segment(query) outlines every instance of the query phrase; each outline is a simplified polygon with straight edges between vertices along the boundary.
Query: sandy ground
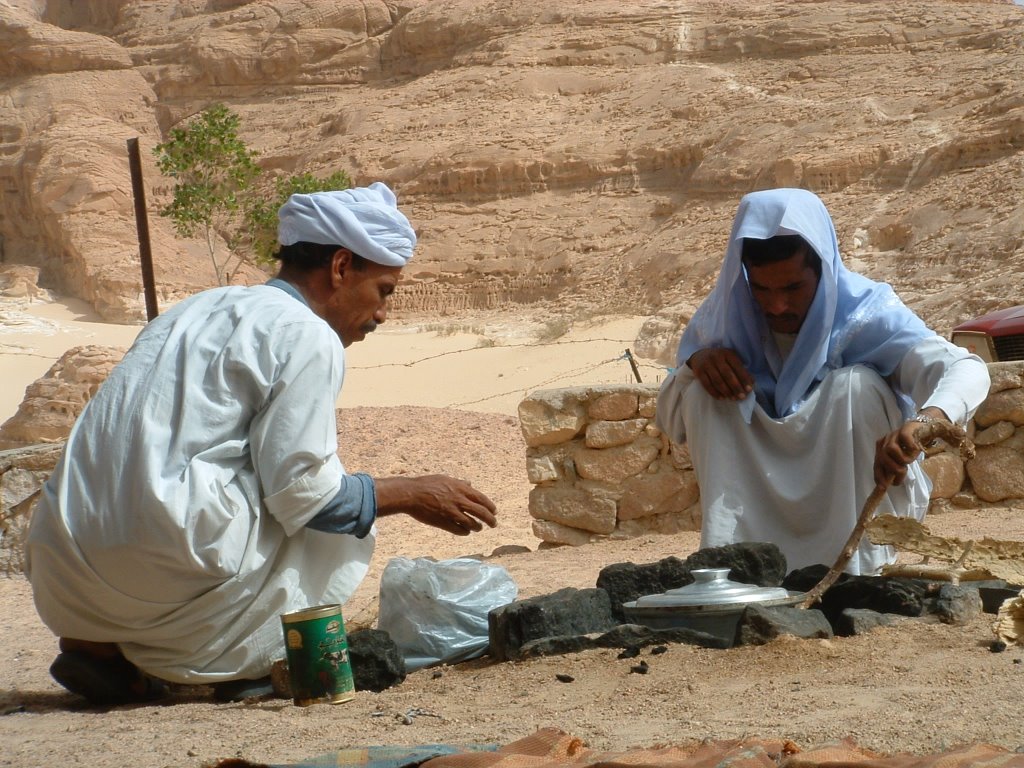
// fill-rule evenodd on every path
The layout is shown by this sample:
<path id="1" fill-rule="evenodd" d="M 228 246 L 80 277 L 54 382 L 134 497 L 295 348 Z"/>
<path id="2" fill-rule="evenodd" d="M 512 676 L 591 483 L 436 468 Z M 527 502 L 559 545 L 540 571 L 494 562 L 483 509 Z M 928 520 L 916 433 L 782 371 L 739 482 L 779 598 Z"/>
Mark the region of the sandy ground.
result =
<path id="1" fill-rule="evenodd" d="M 573 322 L 539 307 L 532 316 L 466 315 L 442 321 L 393 317 L 366 341 L 348 348 L 345 386 L 338 401 L 338 407 L 418 405 L 515 414 L 518 404 L 528 392 L 549 387 L 632 382 L 635 377 L 623 353 L 633 344 L 644 317 L 606 317 Z M 88 344 L 129 347 L 142 326 L 104 324 L 86 303 L 73 299 L 29 302 L 0 296 L 0 369 L 4 373 L 0 396 L 0 424 L 15 413 L 28 385 L 47 371 L 67 349 Z M 643 381 L 656 384 L 664 376 L 665 368 L 650 361 L 637 360 Z"/>
<path id="2" fill-rule="evenodd" d="M 228 756 L 279 764 L 355 746 L 436 743 L 506 743 L 548 726 L 563 728 L 598 749 L 621 749 L 697 739 L 748 736 L 787 737 L 806 748 L 847 737 L 878 751 L 936 752 L 960 743 L 983 741 L 1022 750 L 1020 690 L 1024 684 L 1024 648 L 991 653 L 991 616 L 984 616 L 962 628 L 910 619 L 861 637 L 826 641 L 779 640 L 765 647 L 713 651 L 678 645 L 657 656 L 643 652 L 649 673 L 631 673 L 635 659 L 618 659 L 616 650 L 600 650 L 524 662 L 496 663 L 486 658 L 410 674 L 404 683 L 382 693 L 360 692 L 348 703 L 298 708 L 281 699 L 217 705 L 203 687 L 177 688 L 168 704 L 103 710 L 87 708 L 48 677 L 56 641 L 36 617 L 26 580 L 16 577 L 0 580 L 0 766 L 202 766 Z M 371 574 L 344 611 L 350 629 L 374 622 L 380 571 L 391 557 L 476 555 L 508 568 L 524 598 L 566 587 L 592 587 L 601 568 L 614 562 L 651 562 L 670 555 L 684 557 L 697 547 L 697 535 L 657 536 L 571 548 L 540 548 L 529 527 L 523 443 L 513 411 L 524 387 L 620 354 L 638 320 L 622 320 L 587 332 L 617 340 L 557 346 L 555 359 L 533 357 L 546 349 L 489 350 L 435 358 L 438 368 L 396 365 L 472 345 L 478 333 L 442 334 L 396 327 L 354 348 L 344 401 L 342 455 L 348 469 L 381 475 L 444 472 L 468 478 L 499 506 L 500 526 L 465 539 L 452 537 L 401 518 L 383 519 Z M 1024 508 L 1018 506 L 936 512 L 928 521 L 939 534 L 1024 539 Z M 469 359 L 489 372 L 489 380 L 473 380 L 456 361 Z M 101 328 L 91 343 L 114 343 Z M 566 375 L 549 386 L 581 383 Z M 507 392 L 480 403 L 445 407 Z M 522 323 L 506 333 L 523 334 Z M 604 380 L 592 367 L 592 381 Z"/>

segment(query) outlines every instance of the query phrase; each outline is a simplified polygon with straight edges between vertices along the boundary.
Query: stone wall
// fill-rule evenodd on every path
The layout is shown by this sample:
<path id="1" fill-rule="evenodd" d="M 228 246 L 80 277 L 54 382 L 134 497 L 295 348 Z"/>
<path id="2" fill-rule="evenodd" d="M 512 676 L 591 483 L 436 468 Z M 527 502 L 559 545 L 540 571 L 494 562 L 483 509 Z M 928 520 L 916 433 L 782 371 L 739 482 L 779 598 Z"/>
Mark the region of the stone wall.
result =
<path id="1" fill-rule="evenodd" d="M 628 538 L 648 532 L 670 533 L 700 529 L 699 490 L 685 447 L 673 445 L 653 424 L 657 386 L 615 385 L 537 391 L 519 405 L 519 418 L 527 449 L 527 472 L 532 485 L 528 503 L 535 535 L 544 541 L 561 544 L 582 544 L 596 538 L 611 537 Z"/>
<path id="2" fill-rule="evenodd" d="M 639 384 L 544 390 L 533 393 L 518 406 L 521 428 L 527 447 L 527 473 L 533 487 L 528 498 L 534 533 L 545 542 L 576 545 L 602 538 L 627 538 L 650 532 L 670 533 L 700 529 L 699 487 L 685 446 L 674 445 L 653 425 L 657 387 Z M 932 500 L 947 500 L 961 507 L 1024 498 L 1024 362 L 990 364 L 992 383 L 989 395 L 967 428 L 976 445 L 977 457 L 967 462 L 941 444 L 930 451 L 923 464 L 934 484 Z"/>
<path id="3" fill-rule="evenodd" d="M 28 530 L 33 507 L 43 485 L 52 472 L 63 451 L 64 442 L 32 446 L 0 452 L 0 575 L 10 575 L 22 572 L 24 565 L 24 543 Z"/>
<path id="4" fill-rule="evenodd" d="M 1009 499 L 1024 499 L 1024 361 L 992 364 L 988 368 L 992 379 L 989 396 L 973 417 L 973 438 L 978 456 L 966 463 L 965 469 L 968 481 L 967 490 L 984 502 L 999 502 Z"/>

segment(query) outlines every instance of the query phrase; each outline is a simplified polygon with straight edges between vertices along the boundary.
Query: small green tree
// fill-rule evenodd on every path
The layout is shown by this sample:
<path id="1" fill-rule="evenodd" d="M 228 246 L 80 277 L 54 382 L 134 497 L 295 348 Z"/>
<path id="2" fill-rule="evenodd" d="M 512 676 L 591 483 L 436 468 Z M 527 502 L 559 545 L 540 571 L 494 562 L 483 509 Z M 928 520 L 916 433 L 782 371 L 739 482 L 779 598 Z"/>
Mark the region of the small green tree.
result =
<path id="1" fill-rule="evenodd" d="M 201 112 L 183 126 L 171 130 L 168 140 L 154 148 L 160 171 L 176 180 L 172 202 L 160 210 L 160 214 L 171 219 L 178 235 L 192 238 L 199 230 L 203 232 L 218 282 L 222 285 L 229 281 L 243 261 L 238 256 L 233 269 L 227 269 L 233 257 L 231 250 L 221 259 L 217 254 L 217 235 L 221 234 L 230 242 L 244 215 L 242 206 L 247 192 L 262 171 L 255 161 L 257 153 L 247 148 L 238 135 L 240 117 L 222 104 L 214 104 Z"/>
<path id="2" fill-rule="evenodd" d="M 320 177 L 308 172 L 275 178 L 273 189 L 261 194 L 252 194 L 245 205 L 244 224 L 239 245 L 244 247 L 257 263 L 266 264 L 271 263 L 278 246 L 277 234 L 278 228 L 278 210 L 293 193 L 307 194 L 317 192 L 343 190 L 351 187 L 351 180 L 345 171 L 337 171 L 325 177 Z"/>

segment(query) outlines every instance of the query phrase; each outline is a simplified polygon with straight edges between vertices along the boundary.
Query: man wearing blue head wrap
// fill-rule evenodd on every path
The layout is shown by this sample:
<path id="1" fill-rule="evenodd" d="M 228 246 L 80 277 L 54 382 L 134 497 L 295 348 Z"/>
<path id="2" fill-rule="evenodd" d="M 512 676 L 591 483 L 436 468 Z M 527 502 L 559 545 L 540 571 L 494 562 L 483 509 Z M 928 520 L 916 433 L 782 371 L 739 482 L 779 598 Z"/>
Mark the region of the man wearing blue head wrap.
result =
<path id="1" fill-rule="evenodd" d="M 912 436 L 929 418 L 965 422 L 988 394 L 989 376 L 984 362 L 931 332 L 898 298 L 889 286 L 848 271 L 842 263 L 833 222 L 820 198 L 803 189 L 777 189 L 748 194 L 741 200 L 718 281 L 685 330 L 677 353 L 677 367 L 662 385 L 657 406 L 657 423 L 675 442 L 687 442 L 701 491 L 703 548 L 743 541 L 771 542 L 780 546 L 790 568 L 836 561 L 874 484 L 892 483 L 877 512 L 923 519 L 932 486 L 910 446 Z M 892 548 L 873 545 L 865 537 L 846 570 L 854 574 L 874 574 L 896 557 Z"/>
<path id="2" fill-rule="evenodd" d="M 213 684 L 217 698 L 231 700 L 268 692 L 271 662 L 285 656 L 279 615 L 312 606 L 345 602 L 367 572 L 379 517 L 403 512 L 423 523 L 463 536 L 496 524 L 494 503 L 466 482 L 445 476 L 378 478 L 346 473 L 338 457 L 335 406 L 344 375 L 344 350 L 386 320 L 388 301 L 415 246 L 415 234 L 388 187 L 377 182 L 365 188 L 292 196 L 279 212 L 280 273 L 264 286 L 217 288 L 192 296 L 151 322 L 83 411 L 35 510 L 26 548 L 27 570 L 41 618 L 60 638 L 61 651 L 50 670 L 59 683 L 99 705 L 155 699 L 166 691 L 163 682 Z"/>

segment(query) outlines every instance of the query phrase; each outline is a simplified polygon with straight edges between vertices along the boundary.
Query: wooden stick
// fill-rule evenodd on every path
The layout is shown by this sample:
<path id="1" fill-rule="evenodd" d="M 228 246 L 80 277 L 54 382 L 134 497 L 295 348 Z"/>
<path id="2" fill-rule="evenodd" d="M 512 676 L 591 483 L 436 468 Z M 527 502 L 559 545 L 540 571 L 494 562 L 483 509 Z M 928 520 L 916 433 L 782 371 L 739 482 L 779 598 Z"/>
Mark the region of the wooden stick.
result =
<path id="1" fill-rule="evenodd" d="M 140 258 L 145 301 L 148 322 L 152 320 L 160 313 L 158 309 L 150 239 L 140 156 L 138 138 L 129 138 L 127 142 L 130 174 L 131 178 L 138 240 L 140 249 Z"/>
<path id="2" fill-rule="evenodd" d="M 836 561 L 819 583 L 808 592 L 798 606 L 805 609 L 819 601 L 822 596 L 836 581 L 852 557 L 860 542 L 867 524 L 874 514 L 881 500 L 887 492 L 890 482 L 877 484 L 866 500 L 855 526 Z M 926 423 L 913 434 L 914 447 L 921 451 L 935 439 L 942 439 L 959 450 L 962 458 L 969 459 L 974 457 L 974 446 L 968 438 L 963 427 L 944 420 L 937 420 Z"/>

